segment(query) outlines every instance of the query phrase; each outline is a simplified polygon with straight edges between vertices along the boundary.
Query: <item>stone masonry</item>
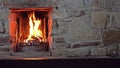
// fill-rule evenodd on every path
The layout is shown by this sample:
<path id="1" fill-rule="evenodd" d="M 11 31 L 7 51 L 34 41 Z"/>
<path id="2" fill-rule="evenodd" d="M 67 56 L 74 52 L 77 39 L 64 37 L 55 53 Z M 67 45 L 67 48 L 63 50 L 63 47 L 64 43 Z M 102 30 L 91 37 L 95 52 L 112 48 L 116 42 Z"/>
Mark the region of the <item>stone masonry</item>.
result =
<path id="1" fill-rule="evenodd" d="M 48 7 L 52 7 L 52 24 L 53 22 L 52 29 L 52 33 L 51 35 L 53 39 L 51 52 L 51 56 L 61 56 L 65 57 L 92 56 L 112 56 L 110 57 L 120 56 L 120 0 L 0 0 L 0 51 L 1 53 L 8 52 L 9 52 L 9 46 L 10 48 L 9 39 L 9 18 L 8 20 L 9 12 L 10 12 L 9 8 L 28 8 L 32 7 L 33 8 Z"/>

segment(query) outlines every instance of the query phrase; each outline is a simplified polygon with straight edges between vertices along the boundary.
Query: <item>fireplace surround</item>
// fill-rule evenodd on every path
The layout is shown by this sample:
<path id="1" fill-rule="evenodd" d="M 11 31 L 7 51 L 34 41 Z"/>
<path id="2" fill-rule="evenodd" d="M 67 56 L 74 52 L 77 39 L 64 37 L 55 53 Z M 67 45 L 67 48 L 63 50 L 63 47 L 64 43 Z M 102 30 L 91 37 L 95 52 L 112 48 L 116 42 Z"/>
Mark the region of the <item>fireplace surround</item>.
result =
<path id="1" fill-rule="evenodd" d="M 97 56 L 107 56 L 112 57 L 119 56 L 120 54 L 120 23 L 119 25 L 120 18 L 119 20 L 120 14 L 119 6 L 120 1 L 118 0 L 114 1 L 114 0 L 66 0 L 0 0 L 0 52 L 1 56 L 7 55 L 9 57 L 13 56 L 34 57 L 48 56 L 51 57 L 51 56 L 58 57 L 79 57 L 84 56 L 82 57 Z M 30 29 L 33 30 L 33 33 L 36 33 L 35 24 L 36 21 L 41 21 L 41 24 L 39 24 L 39 28 L 37 25 L 37 30 L 42 32 L 42 35 L 41 33 L 34 36 L 31 33 Z M 32 19 L 32 24 L 33 29 L 30 28 L 30 19 Z"/>

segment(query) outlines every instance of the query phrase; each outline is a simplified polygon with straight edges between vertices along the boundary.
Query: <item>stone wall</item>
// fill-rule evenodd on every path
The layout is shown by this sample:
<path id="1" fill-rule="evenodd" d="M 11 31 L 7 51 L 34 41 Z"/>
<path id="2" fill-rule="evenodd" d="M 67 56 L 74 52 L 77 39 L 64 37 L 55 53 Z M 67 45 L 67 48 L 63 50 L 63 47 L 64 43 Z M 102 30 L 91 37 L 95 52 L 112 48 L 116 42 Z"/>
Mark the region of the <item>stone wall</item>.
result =
<path id="1" fill-rule="evenodd" d="M 4 1 L 0 0 L 0 52 L 8 52 L 9 50 L 9 45 L 8 47 L 9 41 L 9 25 L 8 21 L 9 9 L 8 8 L 4 8 L 3 3 L 3 2 Z"/>
<path id="2" fill-rule="evenodd" d="M 51 7 L 53 8 L 52 15 L 53 27 L 51 36 L 53 37 L 53 43 L 52 47 L 53 47 L 51 51 L 53 56 L 106 56 L 104 55 L 113 56 L 119 56 L 120 54 L 120 22 L 119 24 L 120 18 L 120 1 L 118 0 L 43 0 L 45 1 L 41 0 L 0 0 L 0 38 L 0 42 L 2 42 L 1 40 L 5 40 L 2 38 L 8 38 L 9 36 L 9 21 L 8 23 L 9 8 L 18 8 L 25 7 L 23 8 L 35 7 L 39 8 L 40 7 Z"/>

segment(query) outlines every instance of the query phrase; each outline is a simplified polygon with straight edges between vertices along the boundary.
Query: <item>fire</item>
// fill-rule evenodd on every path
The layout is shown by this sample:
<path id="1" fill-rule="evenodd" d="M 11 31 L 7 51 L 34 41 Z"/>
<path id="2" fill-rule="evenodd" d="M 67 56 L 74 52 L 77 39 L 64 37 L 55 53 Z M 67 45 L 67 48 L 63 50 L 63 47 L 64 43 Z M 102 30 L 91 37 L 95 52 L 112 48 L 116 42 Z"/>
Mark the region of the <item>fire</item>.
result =
<path id="1" fill-rule="evenodd" d="M 40 41 L 44 41 L 43 36 L 42 29 L 41 31 L 39 27 L 41 26 L 41 20 L 35 17 L 35 12 L 32 12 L 28 15 L 29 19 L 29 24 L 30 28 L 29 29 L 29 33 L 28 38 L 24 41 L 27 42 L 30 40 L 34 40 L 38 39 Z"/>

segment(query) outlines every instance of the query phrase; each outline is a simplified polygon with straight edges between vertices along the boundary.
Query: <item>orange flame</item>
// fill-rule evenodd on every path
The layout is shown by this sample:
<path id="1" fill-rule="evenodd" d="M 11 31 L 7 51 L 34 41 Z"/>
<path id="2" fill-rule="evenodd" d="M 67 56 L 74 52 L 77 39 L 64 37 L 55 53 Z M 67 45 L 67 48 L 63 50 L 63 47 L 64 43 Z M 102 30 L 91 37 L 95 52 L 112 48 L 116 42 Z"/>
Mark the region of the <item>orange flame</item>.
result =
<path id="1" fill-rule="evenodd" d="M 41 25 L 41 20 L 36 18 L 35 15 L 35 13 L 33 12 L 28 15 L 29 19 L 29 27 L 30 25 L 29 31 L 29 35 L 27 39 L 24 41 L 27 42 L 30 40 L 33 40 L 37 38 L 39 41 L 44 41 L 43 36 L 42 30 L 39 29 L 39 28 Z"/>

